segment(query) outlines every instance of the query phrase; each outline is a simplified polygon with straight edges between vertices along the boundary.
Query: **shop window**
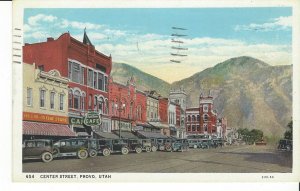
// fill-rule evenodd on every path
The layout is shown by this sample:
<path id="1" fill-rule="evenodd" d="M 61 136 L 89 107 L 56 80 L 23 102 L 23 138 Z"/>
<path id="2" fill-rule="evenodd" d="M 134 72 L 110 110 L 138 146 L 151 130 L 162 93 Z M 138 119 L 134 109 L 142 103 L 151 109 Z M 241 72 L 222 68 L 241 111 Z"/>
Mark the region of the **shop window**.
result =
<path id="1" fill-rule="evenodd" d="M 88 70 L 88 75 L 87 84 L 89 87 L 93 87 L 93 74 L 94 74 L 93 70 L 89 69 Z"/>

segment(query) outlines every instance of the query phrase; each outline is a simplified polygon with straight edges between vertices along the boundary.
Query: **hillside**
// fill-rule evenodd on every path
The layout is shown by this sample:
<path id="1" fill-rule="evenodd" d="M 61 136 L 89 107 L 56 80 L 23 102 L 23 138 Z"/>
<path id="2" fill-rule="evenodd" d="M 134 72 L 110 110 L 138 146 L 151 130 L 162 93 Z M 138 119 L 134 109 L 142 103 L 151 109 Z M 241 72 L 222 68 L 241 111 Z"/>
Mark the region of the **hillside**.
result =
<path id="1" fill-rule="evenodd" d="M 171 87 L 177 87 L 184 86 L 188 95 L 187 102 L 189 106 L 197 106 L 199 101 L 199 95 L 201 91 L 207 94 L 210 89 L 215 99 L 215 108 L 221 116 L 226 116 L 228 120 L 229 126 L 239 128 L 257 128 L 263 130 L 268 135 L 281 136 L 285 129 L 286 124 L 291 120 L 292 112 L 292 66 L 271 66 L 257 59 L 249 57 L 233 58 L 218 64 L 201 72 L 197 73 L 190 77 L 172 84 Z"/>
<path id="2" fill-rule="evenodd" d="M 132 66 L 122 63 L 113 63 L 113 65 L 111 75 L 112 76 L 114 81 L 123 83 L 125 84 L 130 77 L 133 76 L 136 80 L 136 84 L 138 89 L 143 91 L 148 90 L 155 90 L 165 97 L 168 97 L 169 92 L 170 88 L 170 84 L 158 78 L 144 72 Z"/>

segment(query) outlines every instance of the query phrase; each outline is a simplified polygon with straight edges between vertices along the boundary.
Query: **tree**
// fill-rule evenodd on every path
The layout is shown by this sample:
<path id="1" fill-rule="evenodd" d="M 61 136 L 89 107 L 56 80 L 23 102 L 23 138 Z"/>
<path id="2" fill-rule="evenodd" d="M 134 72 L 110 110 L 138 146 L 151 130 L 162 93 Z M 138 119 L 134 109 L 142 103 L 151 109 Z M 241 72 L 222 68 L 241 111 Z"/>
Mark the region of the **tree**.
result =
<path id="1" fill-rule="evenodd" d="M 243 129 L 238 129 L 237 131 L 239 135 L 239 139 L 240 138 L 248 144 L 253 144 L 254 142 L 261 141 L 263 137 L 263 132 L 261 130 L 257 129 L 253 129 L 250 131 L 246 128 L 241 128 Z"/>
<path id="2" fill-rule="evenodd" d="M 290 121 L 287 126 L 288 128 L 288 129 L 284 134 L 284 138 L 287 139 L 292 140 L 293 138 L 293 121 Z"/>

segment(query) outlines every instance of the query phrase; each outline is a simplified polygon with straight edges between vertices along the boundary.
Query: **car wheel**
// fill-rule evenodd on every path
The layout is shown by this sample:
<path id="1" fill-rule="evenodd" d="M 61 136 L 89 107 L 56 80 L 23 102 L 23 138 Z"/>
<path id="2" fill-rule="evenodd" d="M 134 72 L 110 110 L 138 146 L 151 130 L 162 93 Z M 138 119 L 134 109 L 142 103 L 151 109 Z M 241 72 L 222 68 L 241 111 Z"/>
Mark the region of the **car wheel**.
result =
<path id="1" fill-rule="evenodd" d="M 151 152 L 156 152 L 157 151 L 157 147 L 156 146 L 152 146 L 151 150 L 153 151 Z"/>
<path id="2" fill-rule="evenodd" d="M 142 152 L 142 148 L 140 147 L 136 147 L 135 150 L 135 152 L 139 154 L 140 153 Z"/>
<path id="3" fill-rule="evenodd" d="M 197 145 L 194 145 L 195 150 L 197 147 Z"/>
<path id="4" fill-rule="evenodd" d="M 129 152 L 128 148 L 124 147 L 121 149 L 121 153 L 124 155 L 128 154 Z"/>
<path id="5" fill-rule="evenodd" d="M 78 158 L 81 159 L 86 159 L 88 156 L 88 152 L 85 150 L 79 150 L 77 153 Z"/>
<path id="6" fill-rule="evenodd" d="M 151 147 L 147 147 L 145 148 L 146 152 L 151 152 Z"/>
<path id="7" fill-rule="evenodd" d="M 163 146 L 159 146 L 159 150 L 161 151 L 165 150 L 165 147 Z"/>
<path id="8" fill-rule="evenodd" d="M 89 154 L 90 157 L 93 157 L 97 156 L 97 151 L 93 149 L 92 149 Z"/>
<path id="9" fill-rule="evenodd" d="M 42 161 L 45 162 L 49 162 L 53 160 L 53 155 L 49 152 L 44 152 L 42 155 Z"/>
<path id="10" fill-rule="evenodd" d="M 167 146 L 166 147 L 166 151 L 171 152 L 172 150 L 171 146 L 169 145 Z"/>
<path id="11" fill-rule="evenodd" d="M 110 150 L 108 148 L 104 148 L 102 152 L 103 156 L 109 156 L 110 154 Z"/>

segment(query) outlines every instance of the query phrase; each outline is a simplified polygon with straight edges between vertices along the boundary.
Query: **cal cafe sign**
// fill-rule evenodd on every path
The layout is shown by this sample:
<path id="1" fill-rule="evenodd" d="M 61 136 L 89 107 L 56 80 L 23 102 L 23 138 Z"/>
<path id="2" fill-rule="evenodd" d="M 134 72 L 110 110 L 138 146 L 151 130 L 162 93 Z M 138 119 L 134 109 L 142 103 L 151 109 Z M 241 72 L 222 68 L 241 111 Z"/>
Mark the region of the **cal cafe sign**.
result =
<path id="1" fill-rule="evenodd" d="M 88 112 L 83 119 L 83 123 L 87 126 L 97 126 L 101 124 L 101 120 L 100 116 L 98 112 Z"/>

